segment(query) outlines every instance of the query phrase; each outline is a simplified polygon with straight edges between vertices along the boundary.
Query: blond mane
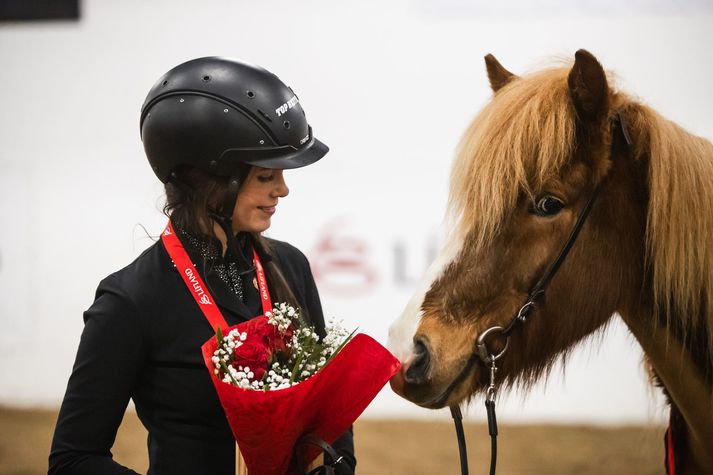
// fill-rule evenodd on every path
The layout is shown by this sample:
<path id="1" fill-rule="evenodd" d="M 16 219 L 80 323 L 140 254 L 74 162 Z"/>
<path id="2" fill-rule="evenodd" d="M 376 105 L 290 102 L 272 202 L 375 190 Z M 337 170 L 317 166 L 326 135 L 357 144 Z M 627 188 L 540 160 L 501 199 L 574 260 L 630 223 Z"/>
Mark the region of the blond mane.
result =
<path id="1" fill-rule="evenodd" d="M 646 106 L 632 104 L 630 116 L 635 137 L 637 158 L 649 161 L 649 202 L 646 234 L 648 264 L 652 272 L 652 281 L 656 312 L 664 313 L 669 322 L 673 317 L 679 320 L 685 333 L 692 331 L 707 331 L 709 348 L 713 348 L 713 212 L 713 146 L 709 141 L 691 134 Z"/>
<path id="2" fill-rule="evenodd" d="M 541 71 L 512 81 L 497 92 L 497 100 L 488 103 L 468 128 L 458 148 L 451 174 L 449 209 L 455 232 L 462 237 L 468 234 L 468 242 L 481 249 L 494 239 L 500 225 L 514 208 L 522 192 L 533 196 L 549 177 L 557 176 L 573 155 L 576 129 L 575 114 L 567 84 L 568 66 Z M 646 236 L 646 252 L 655 306 L 668 320 L 677 319 L 684 335 L 692 331 L 705 333 L 709 348 L 713 348 L 713 188 L 713 145 L 707 140 L 694 136 L 649 108 L 637 103 L 624 94 L 615 93 L 616 107 L 627 115 L 635 145 L 634 158 L 649 161 L 649 203 Z"/>

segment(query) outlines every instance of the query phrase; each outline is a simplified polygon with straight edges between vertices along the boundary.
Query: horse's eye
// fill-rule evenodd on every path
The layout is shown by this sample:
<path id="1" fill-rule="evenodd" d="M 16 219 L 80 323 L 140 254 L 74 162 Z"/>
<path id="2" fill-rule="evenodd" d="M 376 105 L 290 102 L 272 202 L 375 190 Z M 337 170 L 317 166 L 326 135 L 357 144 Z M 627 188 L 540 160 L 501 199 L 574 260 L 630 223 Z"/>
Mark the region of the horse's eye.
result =
<path id="1" fill-rule="evenodd" d="M 539 216 L 552 216 L 560 212 L 565 205 L 558 199 L 554 197 L 550 196 L 544 196 L 539 198 L 535 204 L 531 208 L 530 212 Z"/>

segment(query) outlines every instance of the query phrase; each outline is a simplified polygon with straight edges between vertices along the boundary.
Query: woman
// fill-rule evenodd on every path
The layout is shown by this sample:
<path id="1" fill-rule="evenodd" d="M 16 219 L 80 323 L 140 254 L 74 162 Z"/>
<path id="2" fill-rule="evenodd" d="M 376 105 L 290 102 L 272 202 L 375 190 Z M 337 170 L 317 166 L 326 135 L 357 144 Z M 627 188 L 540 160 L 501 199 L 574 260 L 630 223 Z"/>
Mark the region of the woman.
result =
<path id="1" fill-rule="evenodd" d="M 253 259 L 253 248 L 264 268 L 270 293 L 275 302 L 285 301 L 299 308 L 323 337 L 324 321 L 318 294 L 306 257 L 291 245 L 259 236 L 268 228 L 278 202 L 289 193 L 281 170 L 309 165 L 324 156 L 329 148 L 314 138 L 296 95 L 273 74 L 259 67 L 223 58 L 210 57 L 193 60 L 173 68 L 154 85 L 141 110 L 141 135 L 150 164 L 166 188 L 167 203 L 165 209 L 180 240 L 229 326 L 262 314 Z M 138 415 L 148 430 L 149 474 L 199 474 L 218 475 L 235 473 L 235 443 L 201 355 L 201 345 L 214 334 L 160 240 L 129 265 L 100 282 L 94 303 L 84 315 L 85 326 L 53 438 L 49 473 L 113 474 L 136 473 L 112 460 L 110 450 L 129 399 L 133 398 Z M 333 445 L 344 461 L 336 466 L 338 471 L 355 465 L 351 430 Z"/>

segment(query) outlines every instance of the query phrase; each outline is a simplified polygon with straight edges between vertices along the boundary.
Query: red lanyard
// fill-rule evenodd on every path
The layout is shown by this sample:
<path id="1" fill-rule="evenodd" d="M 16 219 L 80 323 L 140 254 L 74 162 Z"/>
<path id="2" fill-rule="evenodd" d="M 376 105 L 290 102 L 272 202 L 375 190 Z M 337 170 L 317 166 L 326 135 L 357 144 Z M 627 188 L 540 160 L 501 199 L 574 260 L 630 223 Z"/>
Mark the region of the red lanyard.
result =
<path id="1" fill-rule="evenodd" d="M 214 301 L 202 279 L 196 270 L 183 246 L 177 237 L 169 219 L 169 221 L 161 237 L 165 248 L 199 307 L 215 332 L 219 326 L 223 331 L 229 326 Z M 253 248 L 253 254 L 262 305 L 263 313 L 272 312 L 272 304 L 263 268 L 258 255 Z"/>

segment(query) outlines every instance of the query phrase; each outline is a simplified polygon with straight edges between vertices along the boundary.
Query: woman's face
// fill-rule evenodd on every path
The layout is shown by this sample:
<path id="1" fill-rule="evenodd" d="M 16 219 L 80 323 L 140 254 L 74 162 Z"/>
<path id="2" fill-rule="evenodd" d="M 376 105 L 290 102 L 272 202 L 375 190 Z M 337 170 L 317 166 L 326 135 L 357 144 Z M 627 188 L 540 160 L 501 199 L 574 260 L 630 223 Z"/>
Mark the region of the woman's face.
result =
<path id="1" fill-rule="evenodd" d="M 248 174 L 247 178 L 240 188 L 232 217 L 233 231 L 238 232 L 243 231 L 260 233 L 268 229 L 271 224 L 271 217 L 275 212 L 279 199 L 288 195 L 289 190 L 285 183 L 282 170 L 261 168 L 253 166 Z"/>

